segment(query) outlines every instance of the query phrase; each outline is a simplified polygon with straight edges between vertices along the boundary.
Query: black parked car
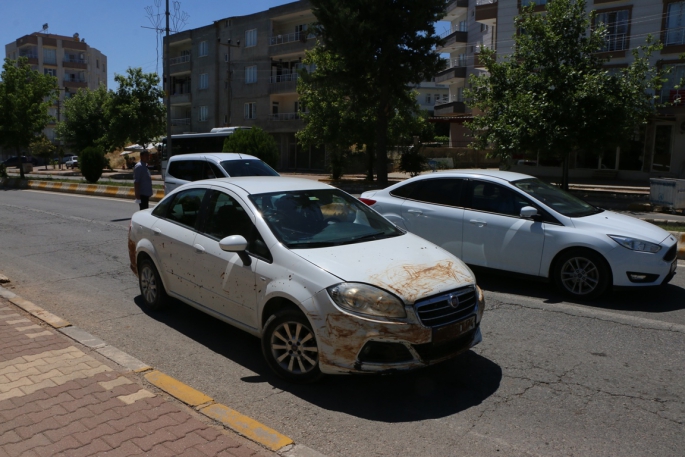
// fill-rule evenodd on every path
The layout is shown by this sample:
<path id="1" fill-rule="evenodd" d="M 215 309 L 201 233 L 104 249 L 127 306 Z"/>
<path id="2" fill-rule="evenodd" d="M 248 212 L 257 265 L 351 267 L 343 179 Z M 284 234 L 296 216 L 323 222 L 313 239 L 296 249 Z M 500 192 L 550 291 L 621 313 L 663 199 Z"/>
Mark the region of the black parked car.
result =
<path id="1" fill-rule="evenodd" d="M 20 163 L 30 163 L 34 165 L 34 166 L 38 165 L 38 161 L 36 158 L 32 157 L 21 156 L 21 162 L 19 156 L 12 156 L 2 163 L 7 167 L 18 167 Z"/>

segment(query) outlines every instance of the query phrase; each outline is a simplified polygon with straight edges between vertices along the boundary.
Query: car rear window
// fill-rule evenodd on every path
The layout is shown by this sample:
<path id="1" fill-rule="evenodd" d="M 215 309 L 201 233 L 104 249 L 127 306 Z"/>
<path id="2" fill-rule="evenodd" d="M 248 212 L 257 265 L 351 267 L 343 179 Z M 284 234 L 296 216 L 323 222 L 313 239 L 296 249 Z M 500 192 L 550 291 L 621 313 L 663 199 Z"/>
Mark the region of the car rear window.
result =
<path id="1" fill-rule="evenodd" d="M 222 167 L 225 169 L 229 176 L 233 177 L 246 176 L 279 176 L 279 174 L 272 168 L 261 160 L 253 159 L 242 159 L 240 160 L 227 160 L 221 162 Z"/>

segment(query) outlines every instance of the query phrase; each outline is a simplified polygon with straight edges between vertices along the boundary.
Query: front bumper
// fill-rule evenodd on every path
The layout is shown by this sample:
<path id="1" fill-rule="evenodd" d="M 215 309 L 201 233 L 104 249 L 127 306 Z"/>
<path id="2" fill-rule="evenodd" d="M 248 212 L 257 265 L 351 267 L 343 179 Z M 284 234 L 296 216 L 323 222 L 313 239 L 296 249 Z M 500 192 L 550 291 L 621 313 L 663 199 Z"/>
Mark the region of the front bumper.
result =
<path id="1" fill-rule="evenodd" d="M 328 374 L 363 373 L 387 373 L 413 370 L 431 365 L 453 358 L 475 346 L 482 341 L 480 322 L 485 300 L 479 300 L 473 310 L 464 316 L 460 316 L 460 320 L 445 326 L 432 328 L 422 324 L 413 307 L 407 307 L 408 315 L 406 321 L 402 322 L 381 321 L 346 313 L 336 308 L 318 325 L 317 337 L 319 345 L 319 363 L 321 371 Z M 319 294 L 318 299 L 327 299 L 334 308 L 326 293 L 325 297 Z M 448 334 L 441 330 L 449 330 Z"/>
<path id="2" fill-rule="evenodd" d="M 657 253 L 634 252 L 619 246 L 608 253 L 607 257 L 612 269 L 614 287 L 640 287 L 660 285 L 666 283 L 675 275 L 677 266 L 677 243 L 670 245 L 666 245 Z"/>

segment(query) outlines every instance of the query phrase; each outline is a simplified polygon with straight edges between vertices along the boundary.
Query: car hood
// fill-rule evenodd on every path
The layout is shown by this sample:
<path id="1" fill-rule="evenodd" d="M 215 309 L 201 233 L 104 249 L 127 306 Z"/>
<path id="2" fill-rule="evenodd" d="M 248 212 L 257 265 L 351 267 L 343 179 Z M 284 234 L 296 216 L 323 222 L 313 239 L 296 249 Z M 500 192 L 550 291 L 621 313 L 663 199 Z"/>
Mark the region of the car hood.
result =
<path id="1" fill-rule="evenodd" d="M 346 282 L 360 282 L 374 285 L 396 294 L 408 305 L 424 297 L 437 294 L 470 284 L 475 284 L 475 278 L 472 272 L 461 260 L 439 247 L 417 236 L 408 233 L 401 236 L 385 239 L 333 247 L 309 249 L 295 249 L 291 251 Z"/>
<path id="2" fill-rule="evenodd" d="M 628 236 L 655 243 L 660 243 L 670 236 L 670 233 L 655 225 L 633 217 L 609 211 L 603 211 L 603 212 L 589 216 L 572 219 L 574 226 L 579 229 L 592 229 L 597 231 L 601 231 L 608 235 L 613 235 Z"/>

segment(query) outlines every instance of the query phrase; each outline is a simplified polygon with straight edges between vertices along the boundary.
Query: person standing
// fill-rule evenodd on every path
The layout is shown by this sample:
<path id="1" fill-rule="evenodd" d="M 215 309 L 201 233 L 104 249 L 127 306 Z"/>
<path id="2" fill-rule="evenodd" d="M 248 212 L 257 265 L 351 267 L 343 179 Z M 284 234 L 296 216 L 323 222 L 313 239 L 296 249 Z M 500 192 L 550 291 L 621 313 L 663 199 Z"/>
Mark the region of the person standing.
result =
<path id="1" fill-rule="evenodd" d="M 140 211 L 149 208 L 149 199 L 152 195 L 153 192 L 151 175 L 147 166 L 149 159 L 149 151 L 142 151 L 140 154 L 140 162 L 136 164 L 133 169 L 134 185 L 135 199 L 139 203 Z"/>

